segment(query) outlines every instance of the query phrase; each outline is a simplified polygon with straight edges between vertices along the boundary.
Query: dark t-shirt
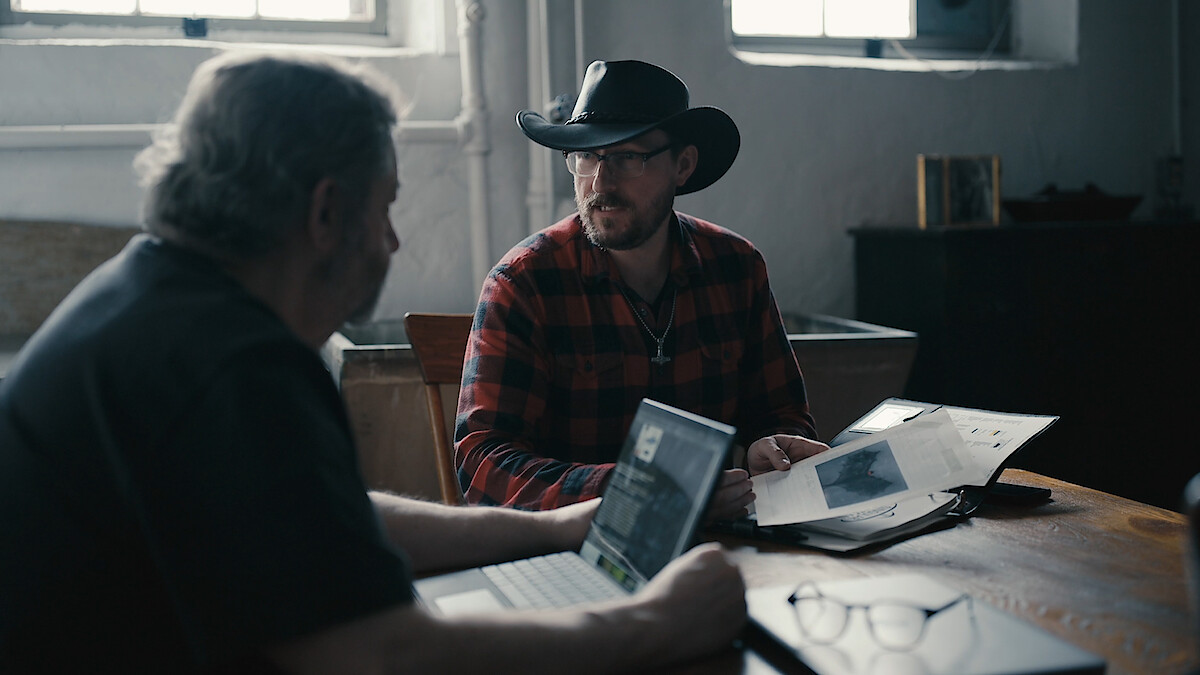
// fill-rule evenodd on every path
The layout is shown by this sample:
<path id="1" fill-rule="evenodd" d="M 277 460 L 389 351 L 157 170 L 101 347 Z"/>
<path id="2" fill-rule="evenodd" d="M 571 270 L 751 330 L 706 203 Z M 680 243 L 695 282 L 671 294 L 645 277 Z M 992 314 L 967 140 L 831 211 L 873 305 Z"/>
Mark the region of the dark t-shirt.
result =
<path id="1" fill-rule="evenodd" d="M 138 236 L 119 255 L 96 270 L 56 310 L 18 356 L 0 390 L 0 672 L 68 669 L 92 672 L 179 672 L 220 670 L 253 659 L 262 646 L 301 636 L 411 599 L 410 573 L 403 555 L 388 545 L 363 485 L 343 405 L 324 364 L 276 316 L 208 260 L 146 236 Z"/>

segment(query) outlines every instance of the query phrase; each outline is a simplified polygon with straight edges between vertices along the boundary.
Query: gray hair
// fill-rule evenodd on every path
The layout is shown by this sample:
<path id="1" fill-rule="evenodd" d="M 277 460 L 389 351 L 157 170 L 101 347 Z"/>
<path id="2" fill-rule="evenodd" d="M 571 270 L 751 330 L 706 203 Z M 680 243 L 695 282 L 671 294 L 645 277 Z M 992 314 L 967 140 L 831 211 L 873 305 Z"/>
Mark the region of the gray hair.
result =
<path id="1" fill-rule="evenodd" d="M 349 202 L 362 210 L 371 181 L 386 174 L 392 160 L 397 95 L 393 86 L 373 71 L 332 58 L 301 55 L 227 53 L 203 63 L 195 73 L 173 121 L 134 161 L 147 195 L 143 207 L 144 228 L 153 234 L 208 250 L 219 256 L 246 259 L 260 256 L 276 248 L 307 214 L 311 192 L 321 178 L 332 177 L 348 191 Z"/>

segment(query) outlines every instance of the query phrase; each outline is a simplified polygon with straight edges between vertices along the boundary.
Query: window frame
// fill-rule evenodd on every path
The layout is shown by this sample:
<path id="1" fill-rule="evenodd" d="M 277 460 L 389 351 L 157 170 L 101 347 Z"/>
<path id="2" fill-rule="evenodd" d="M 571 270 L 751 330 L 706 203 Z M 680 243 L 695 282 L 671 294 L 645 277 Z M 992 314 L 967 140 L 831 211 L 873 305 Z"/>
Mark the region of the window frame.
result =
<path id="1" fill-rule="evenodd" d="M 186 17 L 182 16 L 111 14 L 93 14 L 70 12 L 27 12 L 12 10 L 12 0 L 1 0 L 0 5 L 0 26 L 11 26 L 29 23 L 39 26 L 52 28 L 70 25 L 81 25 L 114 28 L 179 28 L 185 19 L 200 18 L 206 19 L 207 30 L 232 30 L 279 33 L 314 33 L 337 34 L 386 35 L 388 24 L 388 0 L 368 0 L 375 5 L 375 15 L 371 21 L 302 20 L 224 17 Z"/>
<path id="2" fill-rule="evenodd" d="M 737 0 L 725 0 L 726 37 L 732 47 L 737 50 L 752 52 L 893 58 L 904 58 L 902 54 L 882 49 L 883 44 L 895 41 L 911 53 L 927 59 L 952 59 L 973 58 L 987 52 L 999 29 L 1001 34 L 991 53 L 1003 56 L 1011 55 L 1013 31 L 1011 17 L 1006 17 L 1016 0 L 979 0 L 988 4 L 990 12 L 988 35 L 973 35 L 939 32 L 921 31 L 919 4 L 935 0 L 913 0 L 917 35 L 913 38 L 852 38 L 737 35 L 732 30 L 732 4 Z"/>

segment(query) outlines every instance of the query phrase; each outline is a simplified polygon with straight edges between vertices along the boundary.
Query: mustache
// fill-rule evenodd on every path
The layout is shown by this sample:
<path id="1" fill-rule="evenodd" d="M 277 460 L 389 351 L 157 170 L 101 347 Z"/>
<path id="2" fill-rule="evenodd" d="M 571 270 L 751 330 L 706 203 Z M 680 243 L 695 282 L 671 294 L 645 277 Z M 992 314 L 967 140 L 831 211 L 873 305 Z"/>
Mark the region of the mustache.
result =
<path id="1" fill-rule="evenodd" d="M 582 207 L 586 210 L 593 210 L 597 208 L 626 208 L 630 206 L 626 201 L 614 196 L 594 193 L 583 200 Z"/>

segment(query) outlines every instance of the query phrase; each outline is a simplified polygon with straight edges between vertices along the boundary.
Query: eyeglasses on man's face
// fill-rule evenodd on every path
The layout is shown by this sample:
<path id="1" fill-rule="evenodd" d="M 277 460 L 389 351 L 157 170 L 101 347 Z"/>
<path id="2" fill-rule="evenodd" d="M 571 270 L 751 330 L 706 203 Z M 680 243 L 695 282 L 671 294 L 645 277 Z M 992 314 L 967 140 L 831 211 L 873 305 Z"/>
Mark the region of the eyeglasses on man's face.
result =
<path id="1" fill-rule="evenodd" d="M 591 177 L 596 175 L 602 163 L 607 163 L 606 168 L 610 174 L 618 178 L 634 178 L 643 175 L 647 161 L 673 147 L 669 144 L 657 149 L 646 152 L 617 152 L 605 154 L 589 151 L 564 151 L 567 166 L 570 173 L 578 177 Z"/>
<path id="2" fill-rule="evenodd" d="M 915 647 L 924 635 L 927 624 L 933 617 L 965 602 L 970 621 L 974 622 L 973 600 L 970 595 L 962 594 L 940 607 L 931 609 L 895 600 L 883 600 L 867 604 L 849 604 L 823 594 L 814 582 L 804 582 L 788 597 L 788 602 L 793 606 L 801 634 L 814 643 L 826 645 L 836 642 L 845 631 L 853 610 L 860 609 L 865 612 L 870 634 L 877 644 L 889 650 L 906 651 Z"/>

